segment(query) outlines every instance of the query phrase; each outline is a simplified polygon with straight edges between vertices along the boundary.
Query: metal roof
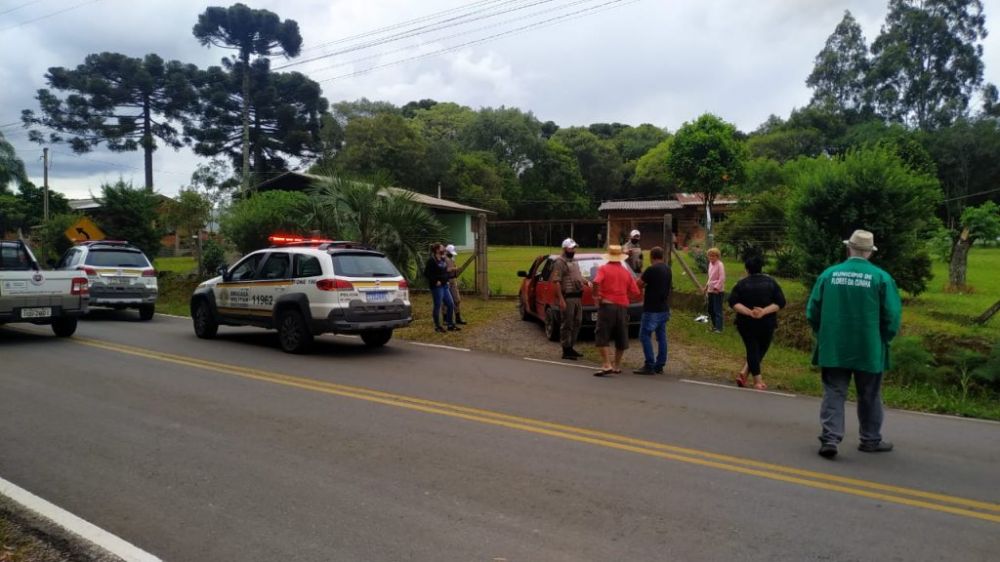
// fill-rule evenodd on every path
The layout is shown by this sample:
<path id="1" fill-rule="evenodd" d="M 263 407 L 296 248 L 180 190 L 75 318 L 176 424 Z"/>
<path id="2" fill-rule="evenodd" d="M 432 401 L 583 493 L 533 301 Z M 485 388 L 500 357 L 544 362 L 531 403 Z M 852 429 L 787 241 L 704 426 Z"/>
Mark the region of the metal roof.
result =
<path id="1" fill-rule="evenodd" d="M 621 201 L 606 201 L 601 204 L 599 208 L 599 212 L 612 211 L 654 211 L 681 210 L 683 206 L 679 201 L 672 200 L 643 200 Z"/>

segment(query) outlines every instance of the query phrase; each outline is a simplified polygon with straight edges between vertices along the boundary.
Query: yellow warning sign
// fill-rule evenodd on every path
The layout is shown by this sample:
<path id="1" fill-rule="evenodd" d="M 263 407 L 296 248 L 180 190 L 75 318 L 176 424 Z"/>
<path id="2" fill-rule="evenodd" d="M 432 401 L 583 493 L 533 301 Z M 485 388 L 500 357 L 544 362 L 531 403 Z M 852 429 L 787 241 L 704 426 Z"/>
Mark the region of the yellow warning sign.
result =
<path id="1" fill-rule="evenodd" d="M 94 240 L 101 240 L 105 239 L 105 235 L 88 217 L 82 217 L 65 231 L 65 235 L 72 241 L 77 242 L 82 242 Z"/>

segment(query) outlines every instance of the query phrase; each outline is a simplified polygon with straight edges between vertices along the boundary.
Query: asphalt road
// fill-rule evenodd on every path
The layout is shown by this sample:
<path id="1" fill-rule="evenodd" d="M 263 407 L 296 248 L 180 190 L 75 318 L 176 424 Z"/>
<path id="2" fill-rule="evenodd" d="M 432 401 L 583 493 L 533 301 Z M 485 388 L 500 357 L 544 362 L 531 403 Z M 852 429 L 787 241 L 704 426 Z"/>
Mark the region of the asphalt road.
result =
<path id="1" fill-rule="evenodd" d="M 671 377 L 593 378 L 587 370 L 493 355 L 421 347 L 399 341 L 371 352 L 354 339 L 323 336 L 311 356 L 292 356 L 280 352 L 273 334 L 251 329 L 222 329 L 217 341 L 196 340 L 188 321 L 158 316 L 149 324 L 130 321 L 135 315 L 109 314 L 82 323 L 75 339 L 56 339 L 44 328 L 0 328 L 0 476 L 169 561 L 418 560 L 550 561 L 671 560 L 996 560 L 1000 553 L 1000 425 L 889 411 L 884 430 L 898 450 L 881 456 L 856 452 L 856 422 L 849 411 L 848 437 L 834 463 L 817 457 L 818 400 L 692 385 Z"/>

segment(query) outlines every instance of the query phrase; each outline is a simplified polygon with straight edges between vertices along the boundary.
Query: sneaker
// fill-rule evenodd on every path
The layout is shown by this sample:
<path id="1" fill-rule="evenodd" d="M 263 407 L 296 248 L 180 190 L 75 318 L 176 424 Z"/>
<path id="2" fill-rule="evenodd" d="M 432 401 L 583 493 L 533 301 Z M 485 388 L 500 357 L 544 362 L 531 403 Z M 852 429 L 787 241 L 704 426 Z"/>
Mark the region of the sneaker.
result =
<path id="1" fill-rule="evenodd" d="M 466 323 L 463 319 L 460 318 L 456 320 L 456 324 L 459 325 L 467 325 L 467 321 Z"/>
<path id="2" fill-rule="evenodd" d="M 571 360 L 575 361 L 578 360 L 579 356 L 578 354 L 574 354 L 571 349 L 564 349 L 562 355 L 562 359 L 567 360 Z"/>
<path id="3" fill-rule="evenodd" d="M 824 458 L 829 459 L 833 459 L 837 455 L 838 451 L 837 446 L 832 443 L 823 443 L 819 449 L 818 454 Z"/>
<path id="4" fill-rule="evenodd" d="M 654 369 L 654 373 L 658 375 L 660 375 L 664 374 L 664 367 L 657 367 L 655 368 Z"/>
<path id="5" fill-rule="evenodd" d="M 448 326 L 447 330 L 453 332 L 462 331 L 460 330 L 462 329 L 455 325 L 452 325 Z"/>
<path id="6" fill-rule="evenodd" d="M 440 326 L 436 326 L 435 328 L 435 332 L 442 333 L 446 332 L 446 330 Z"/>
<path id="7" fill-rule="evenodd" d="M 653 375 L 657 374 L 655 370 L 647 367 L 642 367 L 644 368 L 637 369 L 633 371 L 633 374 L 640 375 Z"/>
<path id="8" fill-rule="evenodd" d="M 858 449 L 860 451 L 869 453 L 884 452 L 888 452 L 893 450 L 893 444 L 884 440 L 874 443 L 863 443 L 859 444 Z"/>
<path id="9" fill-rule="evenodd" d="M 573 348 L 569 348 L 568 352 L 567 353 L 572 355 L 576 358 L 580 358 L 584 357 L 584 355 Z"/>

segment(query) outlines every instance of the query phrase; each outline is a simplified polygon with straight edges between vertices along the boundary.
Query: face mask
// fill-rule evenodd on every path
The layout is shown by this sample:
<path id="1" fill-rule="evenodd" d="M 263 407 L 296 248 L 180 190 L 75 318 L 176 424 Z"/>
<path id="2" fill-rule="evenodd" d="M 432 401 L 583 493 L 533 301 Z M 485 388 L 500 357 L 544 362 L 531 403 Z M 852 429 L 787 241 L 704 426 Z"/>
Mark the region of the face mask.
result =
<path id="1" fill-rule="evenodd" d="M 631 241 L 634 244 L 639 244 L 640 240 L 640 238 L 632 238 Z"/>
<path id="2" fill-rule="evenodd" d="M 566 251 L 565 254 L 566 258 L 571 259 L 573 259 L 575 255 L 575 252 Z"/>

